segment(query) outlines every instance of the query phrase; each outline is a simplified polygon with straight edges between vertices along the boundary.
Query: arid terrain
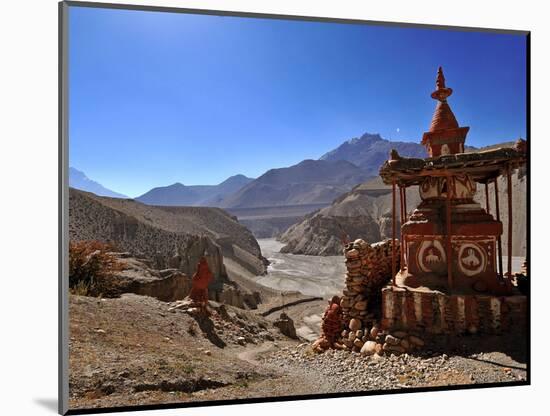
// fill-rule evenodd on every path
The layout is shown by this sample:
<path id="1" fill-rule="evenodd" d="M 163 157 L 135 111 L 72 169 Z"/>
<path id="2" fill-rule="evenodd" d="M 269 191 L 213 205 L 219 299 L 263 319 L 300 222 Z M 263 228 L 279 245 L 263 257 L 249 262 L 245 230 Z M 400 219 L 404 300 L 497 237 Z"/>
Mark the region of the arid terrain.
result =
<path id="1" fill-rule="evenodd" d="M 502 347 L 510 344 L 505 339 L 497 337 L 486 341 L 482 352 L 471 345 L 480 346 L 475 337 L 464 338 L 462 347 L 455 351 L 446 349 L 426 351 L 419 355 L 363 357 L 359 354 L 341 351 L 329 351 L 320 355 L 313 352 L 309 343 L 284 336 L 273 325 L 273 318 L 263 318 L 252 312 L 230 307 L 223 312 L 219 304 L 211 303 L 212 316 L 201 318 L 171 307 L 170 303 L 162 302 L 150 297 L 129 294 L 117 299 L 100 299 L 70 295 L 70 408 L 113 407 L 163 403 L 254 398 L 421 387 L 522 381 L 526 378 L 524 349 L 502 351 Z"/>
<path id="2" fill-rule="evenodd" d="M 210 301 L 211 316 L 205 317 L 178 307 L 178 302 L 160 301 L 151 291 L 150 296 L 127 293 L 118 298 L 101 298 L 70 295 L 70 408 L 87 408 L 285 396 L 453 385 L 523 381 L 526 377 L 525 345 L 502 337 L 483 338 L 476 336 L 463 337 L 451 350 L 444 345 L 435 345 L 414 355 L 361 356 L 357 353 L 333 350 L 318 355 L 311 348 L 311 342 L 319 336 L 322 312 L 331 293 L 337 293 L 342 285 L 336 280 L 328 280 L 330 273 L 319 274 L 316 282 L 324 296 L 304 295 L 295 290 L 283 291 L 277 284 L 285 275 L 285 270 L 294 273 L 294 289 L 307 288 L 308 284 L 298 286 L 300 271 L 315 270 L 307 260 L 319 257 L 276 253 L 281 244 L 271 240 L 260 240 L 265 255 L 272 260 L 266 276 L 253 279 L 253 274 L 230 259 L 225 259 L 229 277 L 248 290 L 260 292 L 263 301 L 254 311 Z M 278 325 L 282 311 L 294 321 L 297 338 L 292 338 L 282 333 Z M 321 257 L 333 263 L 334 273 L 339 275 L 338 257 Z M 274 280 L 271 288 L 260 284 L 272 272 Z M 282 292 L 286 306 L 282 308 Z M 326 270 L 326 265 L 316 270 Z"/>

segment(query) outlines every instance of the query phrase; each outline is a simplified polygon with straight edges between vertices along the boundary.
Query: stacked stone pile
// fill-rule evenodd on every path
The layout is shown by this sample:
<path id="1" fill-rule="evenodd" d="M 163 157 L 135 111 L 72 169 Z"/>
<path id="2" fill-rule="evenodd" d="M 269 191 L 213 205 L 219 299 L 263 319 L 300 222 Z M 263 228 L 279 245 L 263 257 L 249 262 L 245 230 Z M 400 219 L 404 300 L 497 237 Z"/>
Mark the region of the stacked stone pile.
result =
<path id="1" fill-rule="evenodd" d="M 424 346 L 424 341 L 416 334 L 411 334 L 404 331 L 395 331 L 389 332 L 381 330 L 376 323 L 370 327 L 362 327 L 361 321 L 355 318 L 352 318 L 349 325 L 349 329 L 343 330 L 338 344 L 342 346 L 342 349 L 358 352 L 365 356 L 377 354 L 381 355 L 385 354 L 389 355 L 393 354 L 398 355 L 404 353 L 410 353 Z"/>
<path id="2" fill-rule="evenodd" d="M 359 238 L 353 242 L 346 245 L 344 249 L 347 270 L 346 279 L 346 287 L 341 298 L 340 305 L 342 312 L 342 324 L 344 328 L 334 343 L 333 348 L 357 352 L 367 355 L 398 354 L 411 351 L 425 344 L 416 334 L 411 335 L 401 331 L 390 333 L 381 329 L 378 322 L 381 317 L 381 289 L 390 282 L 392 277 L 392 240 L 386 240 L 372 245 Z M 313 350 L 320 352 L 330 347 L 329 343 L 319 341 L 313 344 Z M 395 261 L 396 270 L 399 270 L 400 249 L 398 240 L 396 240 Z"/>
<path id="3" fill-rule="evenodd" d="M 359 320 L 363 326 L 371 325 L 379 314 L 380 304 L 380 289 L 391 281 L 392 267 L 392 240 L 386 240 L 370 245 L 362 239 L 358 239 L 346 245 L 344 250 L 347 270 L 346 283 L 341 302 L 344 322 L 347 326 L 352 319 Z M 396 270 L 399 270 L 399 242 L 396 240 Z"/>

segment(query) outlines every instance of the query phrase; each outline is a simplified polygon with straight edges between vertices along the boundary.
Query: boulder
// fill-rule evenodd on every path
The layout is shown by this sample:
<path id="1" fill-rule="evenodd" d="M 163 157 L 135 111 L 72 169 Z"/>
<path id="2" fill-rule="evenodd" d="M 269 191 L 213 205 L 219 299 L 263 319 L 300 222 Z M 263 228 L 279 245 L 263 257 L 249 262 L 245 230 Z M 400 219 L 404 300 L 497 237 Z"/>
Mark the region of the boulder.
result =
<path id="1" fill-rule="evenodd" d="M 388 334 L 385 338 L 385 343 L 389 345 L 397 345 L 400 343 L 400 339 L 397 338 L 390 334 Z"/>
<path id="2" fill-rule="evenodd" d="M 379 333 L 379 327 L 375 325 L 371 328 L 370 332 L 370 336 L 372 339 L 376 339 Z"/>
<path id="3" fill-rule="evenodd" d="M 349 326 L 350 330 L 355 332 L 361 329 L 362 328 L 362 324 L 360 320 L 356 318 L 354 318 L 350 320 Z"/>
<path id="4" fill-rule="evenodd" d="M 386 342 L 383 346 L 382 349 L 387 352 L 392 353 L 398 353 L 400 354 L 405 352 L 405 348 L 404 348 L 400 345 L 396 345 L 390 344 Z"/>
<path id="5" fill-rule="evenodd" d="M 365 342 L 360 351 L 361 355 L 366 356 L 373 355 L 377 352 L 377 348 L 376 347 L 378 344 L 374 341 L 368 341 L 366 342 Z"/>

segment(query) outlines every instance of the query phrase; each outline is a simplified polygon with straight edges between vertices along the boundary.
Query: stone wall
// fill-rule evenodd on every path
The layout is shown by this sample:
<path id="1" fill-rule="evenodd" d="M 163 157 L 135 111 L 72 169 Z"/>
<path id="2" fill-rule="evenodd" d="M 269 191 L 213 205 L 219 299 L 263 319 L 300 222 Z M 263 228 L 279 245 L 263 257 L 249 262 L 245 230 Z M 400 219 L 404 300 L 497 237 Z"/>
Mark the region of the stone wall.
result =
<path id="1" fill-rule="evenodd" d="M 527 320 L 527 297 L 522 295 L 506 296 L 472 295 L 447 295 L 438 291 L 423 291 L 387 286 L 382 291 L 382 313 L 381 328 L 388 330 L 398 329 L 433 334 L 447 334 L 476 333 L 497 334 L 505 332 L 517 332 L 525 329 Z"/>
<path id="2" fill-rule="evenodd" d="M 371 323 L 379 317 L 381 303 L 380 292 L 383 287 L 390 282 L 392 274 L 392 240 L 387 240 L 370 245 L 361 238 L 346 245 L 344 250 L 347 271 L 346 278 L 346 287 L 343 292 L 340 305 L 342 309 L 344 322 L 347 326 L 352 318 L 359 319 L 364 326 Z M 397 271 L 399 268 L 399 262 L 400 254 L 398 242 L 396 239 L 395 261 Z"/>

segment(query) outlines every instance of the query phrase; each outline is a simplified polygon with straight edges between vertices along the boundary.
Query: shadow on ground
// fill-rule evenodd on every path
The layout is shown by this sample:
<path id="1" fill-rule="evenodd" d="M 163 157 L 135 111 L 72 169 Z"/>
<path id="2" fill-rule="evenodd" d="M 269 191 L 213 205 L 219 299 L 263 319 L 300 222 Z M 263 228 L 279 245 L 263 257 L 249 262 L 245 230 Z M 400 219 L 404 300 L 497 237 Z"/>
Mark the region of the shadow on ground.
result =
<path id="1" fill-rule="evenodd" d="M 477 335 L 449 337 L 449 338 L 442 337 L 429 345 L 417 355 L 429 355 L 429 351 L 436 353 L 445 353 L 449 355 L 456 355 L 482 362 L 490 363 L 496 365 L 501 365 L 499 363 L 473 356 L 481 353 L 500 352 L 506 355 L 518 363 L 526 365 L 528 352 L 527 349 L 527 336 L 524 334 L 517 333 L 513 335 L 497 335 L 489 336 Z M 510 367 L 509 364 L 504 367 Z"/>
<path id="2" fill-rule="evenodd" d="M 193 316 L 199 327 L 203 333 L 209 340 L 213 344 L 220 348 L 224 348 L 227 344 L 216 334 L 213 321 L 207 316 L 199 315 L 195 315 L 197 316 Z"/>

